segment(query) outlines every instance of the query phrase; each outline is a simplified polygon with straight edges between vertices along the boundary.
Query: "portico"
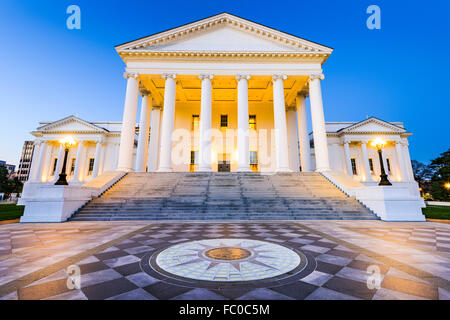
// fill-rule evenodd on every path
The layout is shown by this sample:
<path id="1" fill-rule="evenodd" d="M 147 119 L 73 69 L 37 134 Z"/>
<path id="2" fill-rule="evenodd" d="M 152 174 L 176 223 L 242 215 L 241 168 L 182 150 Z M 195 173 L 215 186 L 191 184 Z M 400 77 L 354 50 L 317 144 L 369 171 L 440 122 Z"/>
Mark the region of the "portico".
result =
<path id="1" fill-rule="evenodd" d="M 300 166 L 306 171 L 311 171 L 309 148 L 305 146 L 308 132 L 304 99 L 310 95 L 315 144 L 318 148 L 316 154 L 317 172 L 330 170 L 328 155 L 321 89 L 320 83 L 324 78 L 321 67 L 331 53 L 333 49 L 227 14 L 221 14 L 200 21 L 118 46 L 117 51 L 127 65 L 125 75 L 127 81 L 119 157 L 118 170 L 132 171 L 135 166 L 137 171 L 217 171 L 219 162 L 228 164 L 231 171 L 287 172 L 300 170 Z M 139 92 L 146 94 L 142 102 L 136 166 L 132 161 L 133 124 L 136 120 Z M 159 110 L 151 111 L 145 105 L 150 99 Z M 298 149 L 297 136 L 302 138 L 302 160 Z M 301 108 L 301 117 L 294 116 L 297 108 Z M 149 137 L 149 120 L 156 128 L 151 128 Z M 290 118 L 288 110 L 295 110 Z"/>
<path id="2" fill-rule="evenodd" d="M 125 142 L 134 140 L 133 127 L 124 124 L 136 118 L 138 106 L 138 94 L 142 94 L 139 128 L 138 148 L 135 167 L 137 171 L 189 171 L 189 164 L 198 165 L 198 171 L 218 171 L 217 162 L 221 154 L 231 154 L 231 171 L 250 171 L 250 141 L 252 135 L 254 140 L 251 152 L 268 154 L 269 159 L 258 159 L 259 166 L 258 171 L 299 171 L 300 159 L 293 165 L 289 158 L 300 158 L 297 143 L 297 130 L 302 138 L 304 147 L 302 168 L 310 172 L 310 153 L 309 149 L 307 121 L 301 121 L 298 126 L 296 112 L 298 102 L 306 98 L 305 87 L 308 88 L 309 76 L 295 76 L 289 77 L 285 75 L 263 76 L 255 76 L 239 74 L 235 76 L 203 74 L 197 76 L 172 74 L 156 75 L 127 75 L 129 87 L 137 87 L 140 81 L 141 90 L 127 90 L 118 169 L 132 172 L 134 165 L 130 156 L 133 151 L 133 145 Z M 328 170 L 329 166 L 323 110 L 315 115 L 316 130 L 323 131 L 318 137 L 318 145 L 323 144 L 322 149 L 326 152 L 316 154 L 316 161 L 323 164 L 320 170 Z M 198 163 L 190 163 L 191 152 L 198 153 Z M 249 119 L 251 114 L 255 131 L 251 134 Z M 307 111 L 303 101 L 302 117 L 306 117 Z M 157 130 L 148 130 L 151 121 Z M 315 108 L 323 109 L 321 99 Z M 153 100 L 155 105 L 151 110 L 149 105 Z M 162 105 L 162 113 L 161 107 L 156 105 L 158 100 Z M 294 112 L 289 119 L 289 110 Z M 220 121 L 226 118 L 226 123 Z M 272 161 L 269 156 L 275 156 Z M 320 90 L 320 85 L 315 90 Z"/>

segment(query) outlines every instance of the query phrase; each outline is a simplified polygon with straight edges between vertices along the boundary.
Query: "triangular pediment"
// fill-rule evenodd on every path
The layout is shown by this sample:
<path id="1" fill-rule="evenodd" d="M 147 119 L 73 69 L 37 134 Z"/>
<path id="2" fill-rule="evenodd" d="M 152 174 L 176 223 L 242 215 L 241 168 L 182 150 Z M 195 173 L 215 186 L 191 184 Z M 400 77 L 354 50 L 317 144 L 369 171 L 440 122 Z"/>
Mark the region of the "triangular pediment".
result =
<path id="1" fill-rule="evenodd" d="M 116 49 L 119 53 L 142 52 L 258 52 L 304 53 L 328 56 L 333 52 L 331 48 L 273 29 L 227 13 L 223 13 L 208 18 L 133 41 L 117 46 Z"/>
<path id="2" fill-rule="evenodd" d="M 349 126 L 338 131 L 341 133 L 403 133 L 407 131 L 404 128 L 382 120 L 372 117 L 362 121 Z"/>
<path id="3" fill-rule="evenodd" d="M 157 51 L 161 50 L 166 51 L 219 51 L 223 52 L 228 51 L 238 51 L 236 52 L 249 51 L 278 52 L 295 52 L 296 50 L 291 46 L 278 43 L 277 42 L 268 40 L 228 26 L 223 26 L 208 30 L 200 34 L 196 34 L 189 37 L 183 38 L 160 45 L 155 45 L 142 48 L 144 49 Z"/>
<path id="4" fill-rule="evenodd" d="M 36 129 L 44 133 L 61 132 L 90 132 L 105 133 L 109 131 L 91 123 L 78 118 L 74 116 L 70 116 L 63 119 L 53 122 L 44 125 Z"/>

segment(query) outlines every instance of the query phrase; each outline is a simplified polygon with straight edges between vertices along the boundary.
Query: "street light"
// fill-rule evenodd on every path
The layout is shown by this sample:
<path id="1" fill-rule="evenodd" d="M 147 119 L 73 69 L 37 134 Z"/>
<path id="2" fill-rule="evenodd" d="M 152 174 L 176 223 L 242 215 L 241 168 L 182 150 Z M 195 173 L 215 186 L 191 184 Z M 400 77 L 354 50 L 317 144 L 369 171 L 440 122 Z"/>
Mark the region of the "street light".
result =
<path id="1" fill-rule="evenodd" d="M 448 182 L 444 184 L 444 187 L 448 190 L 450 190 L 450 182 Z"/>
<path id="2" fill-rule="evenodd" d="M 68 183 L 66 179 L 66 166 L 69 149 L 72 146 L 76 144 L 76 142 L 72 137 L 68 136 L 61 140 L 59 142 L 64 146 L 65 150 L 63 165 L 61 172 L 58 179 L 55 184 L 56 185 L 68 185 Z"/>
<path id="3" fill-rule="evenodd" d="M 381 177 L 379 184 L 381 186 L 390 186 L 392 185 L 388 178 L 387 173 L 386 175 L 385 171 L 382 154 L 382 150 L 385 145 L 386 145 L 386 141 L 385 141 L 380 138 L 377 138 L 371 142 L 372 146 L 377 148 L 378 152 L 381 170 L 380 179 Z"/>

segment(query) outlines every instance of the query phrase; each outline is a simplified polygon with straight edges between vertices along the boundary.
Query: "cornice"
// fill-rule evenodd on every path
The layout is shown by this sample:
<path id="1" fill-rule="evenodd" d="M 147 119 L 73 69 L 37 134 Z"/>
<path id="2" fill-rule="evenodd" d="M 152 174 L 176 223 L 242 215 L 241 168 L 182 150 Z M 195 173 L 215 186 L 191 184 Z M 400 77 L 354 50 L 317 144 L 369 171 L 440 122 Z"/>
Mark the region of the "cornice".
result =
<path id="1" fill-rule="evenodd" d="M 155 58 L 176 59 L 182 58 L 185 59 L 198 59 L 198 58 L 215 60 L 219 58 L 222 59 L 252 59 L 256 58 L 271 59 L 287 59 L 291 60 L 295 59 L 308 60 L 314 60 L 328 58 L 330 54 L 328 53 L 323 53 L 315 52 L 317 53 L 305 52 L 261 51 L 202 51 L 180 50 L 151 51 L 145 50 L 123 50 L 118 53 L 124 60 L 131 58 Z"/>

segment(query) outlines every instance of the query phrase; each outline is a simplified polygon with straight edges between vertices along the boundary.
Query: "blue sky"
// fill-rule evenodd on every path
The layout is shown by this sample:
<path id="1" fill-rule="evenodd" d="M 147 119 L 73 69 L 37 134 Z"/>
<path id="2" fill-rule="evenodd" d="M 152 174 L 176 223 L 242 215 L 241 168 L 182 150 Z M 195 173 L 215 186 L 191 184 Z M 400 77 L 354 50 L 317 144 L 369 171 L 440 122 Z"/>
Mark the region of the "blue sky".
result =
<path id="1" fill-rule="evenodd" d="M 353 0 L 340 1 L 334 0 L 258 1 L 233 0 L 223 1 L 131 1 L 42 0 L 38 1 L 2 0 L 0 4 L 0 37 L 1 41 L 0 60 L 2 75 L 0 79 L 0 159 L 18 165 L 23 141 L 33 137 L 28 133 L 35 129 L 41 120 L 57 120 L 73 113 L 88 121 L 106 120 L 121 121 L 126 82 L 122 77 L 124 64 L 113 48 L 116 45 L 225 11 L 254 21 L 335 48 L 334 52 L 324 66 L 325 80 L 322 85 L 326 121 L 360 121 L 371 115 L 389 121 L 403 121 L 408 130 L 415 134 L 410 138 L 411 158 L 427 162 L 449 148 L 450 90 L 450 1 L 444 0 L 415 1 Z M 81 7 L 82 21 L 81 30 L 67 30 L 66 25 L 66 9 L 71 3 Z M 369 30 L 366 26 L 366 8 L 374 3 L 381 8 L 381 30 Z"/>

